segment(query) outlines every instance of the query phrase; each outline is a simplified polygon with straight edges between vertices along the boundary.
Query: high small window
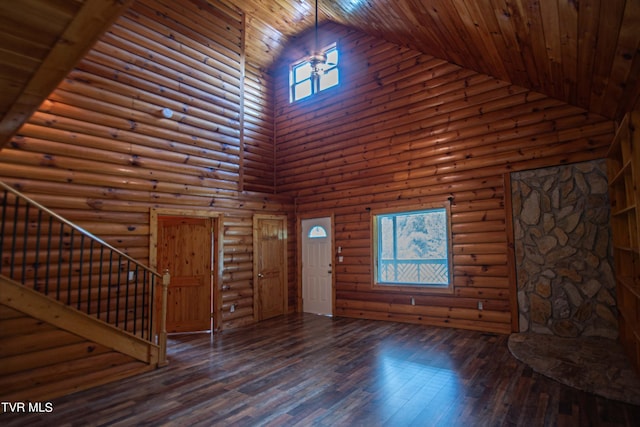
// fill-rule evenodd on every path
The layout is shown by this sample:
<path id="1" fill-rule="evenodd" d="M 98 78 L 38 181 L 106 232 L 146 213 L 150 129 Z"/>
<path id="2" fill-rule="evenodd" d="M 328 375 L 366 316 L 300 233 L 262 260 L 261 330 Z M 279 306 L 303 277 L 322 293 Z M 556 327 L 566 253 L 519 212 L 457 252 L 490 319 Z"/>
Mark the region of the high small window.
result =
<path id="1" fill-rule="evenodd" d="M 311 63 L 307 60 L 302 61 L 292 65 L 290 75 L 290 101 L 292 102 L 300 100 L 324 90 L 339 85 L 338 52 L 337 46 L 333 45 L 324 51 L 327 61 L 317 75 L 313 72 Z"/>
<path id="2" fill-rule="evenodd" d="M 451 289 L 449 211 L 448 206 L 442 207 L 408 211 L 379 213 L 373 215 L 374 243 L 374 256 L 375 286 L 408 286 L 447 290 Z"/>

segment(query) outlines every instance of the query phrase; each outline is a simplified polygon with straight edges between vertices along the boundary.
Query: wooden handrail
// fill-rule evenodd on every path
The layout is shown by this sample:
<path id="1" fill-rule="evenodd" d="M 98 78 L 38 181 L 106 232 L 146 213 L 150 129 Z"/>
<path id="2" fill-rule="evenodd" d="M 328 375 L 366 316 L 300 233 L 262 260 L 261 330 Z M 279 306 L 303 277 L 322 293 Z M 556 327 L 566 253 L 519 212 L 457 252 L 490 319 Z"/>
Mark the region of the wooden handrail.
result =
<path id="1" fill-rule="evenodd" d="M 127 325 L 129 312 L 129 284 L 130 278 L 121 283 L 121 273 L 116 274 L 112 284 L 111 266 L 115 257 L 119 266 L 126 264 L 126 273 L 134 272 L 134 283 L 132 292 L 133 304 L 137 306 L 136 301 L 141 292 L 145 294 L 147 283 L 151 286 L 146 305 L 142 305 L 142 319 L 147 318 L 148 326 L 142 325 L 141 337 L 159 347 L 159 353 L 154 362 L 159 366 L 167 365 L 166 351 L 167 335 L 166 326 L 167 296 L 170 277 L 168 270 L 162 275 L 153 269 L 143 264 L 84 229 L 0 181 L 0 192 L 4 192 L 4 199 L 1 206 L 2 218 L 0 230 L 4 231 L 5 212 L 8 205 L 7 195 L 11 192 L 15 197 L 15 207 L 24 206 L 28 215 L 29 206 L 38 210 L 38 221 L 35 233 L 38 237 L 36 255 L 40 247 L 41 213 L 48 215 L 50 225 L 52 219 L 60 223 L 61 236 L 63 227 L 68 227 L 70 231 L 69 254 L 67 262 L 71 263 L 74 238 L 74 232 L 80 235 L 80 261 L 78 285 L 82 283 L 82 252 L 85 247 L 82 242 L 85 237 L 89 240 L 89 265 L 93 259 L 93 243 L 99 247 L 99 259 L 108 263 L 109 267 L 104 270 L 106 285 L 102 280 L 103 271 L 101 263 L 97 285 L 93 288 L 89 279 L 86 300 L 79 292 L 80 287 L 71 286 L 71 269 L 64 288 L 60 287 L 61 277 L 59 271 L 62 265 L 62 259 L 58 253 L 58 264 L 51 269 L 58 268 L 58 276 L 53 278 L 55 286 L 49 293 L 49 257 L 52 247 L 50 243 L 46 245 L 46 276 L 43 294 L 63 303 L 60 296 L 66 294 L 66 305 L 71 306 L 74 293 L 74 303 L 79 310 L 83 304 L 86 309 L 85 313 L 101 318 L 100 299 L 102 289 L 108 289 L 104 301 L 115 299 L 115 307 L 110 306 L 108 302 L 106 308 L 102 313 L 106 313 L 106 323 L 113 324 L 118 327 L 121 320 L 120 313 L 124 313 L 124 324 L 121 330 L 128 332 Z M 24 280 L 27 265 L 26 256 L 26 249 L 14 259 L 16 251 L 16 241 L 26 242 L 27 228 L 24 228 L 25 237 L 17 236 L 16 231 L 5 236 L 0 233 L 0 245 L 4 245 L 3 236 L 7 238 L 7 249 L 11 249 L 11 259 L 9 277 L 14 281 L 17 276 Z M 41 291 L 37 285 L 38 275 L 38 260 L 36 258 L 33 291 Z M 160 302 L 154 297 L 157 284 L 163 286 Z M 132 325 L 134 336 L 136 333 L 136 310 L 134 307 Z M 97 303 L 91 300 L 92 289 L 97 289 Z M 115 322 L 110 321 L 109 316 L 113 308 L 115 308 Z M 103 249 L 108 251 L 108 261 L 102 258 Z M 159 316 L 159 330 L 154 325 L 154 319 Z M 53 237 L 50 231 L 44 238 L 49 240 Z M 92 304 L 96 304 L 97 310 L 92 313 Z M 18 212 L 16 208 L 14 222 L 18 220 Z M 14 269 L 14 260 L 21 265 Z M 123 307 L 118 306 L 124 297 Z M 0 255 L 4 247 L 0 246 Z M 162 306 L 157 307 L 158 301 Z M 162 276 L 162 283 L 158 280 Z"/>
<path id="2" fill-rule="evenodd" d="M 150 267 L 143 264 L 86 230 L 70 221 L 23 194 L 1 181 L 0 182 L 0 187 L 1 187 L 35 207 L 43 211 L 54 218 L 77 231 L 87 237 L 106 247 L 137 266 L 160 278 L 162 275 Z"/>

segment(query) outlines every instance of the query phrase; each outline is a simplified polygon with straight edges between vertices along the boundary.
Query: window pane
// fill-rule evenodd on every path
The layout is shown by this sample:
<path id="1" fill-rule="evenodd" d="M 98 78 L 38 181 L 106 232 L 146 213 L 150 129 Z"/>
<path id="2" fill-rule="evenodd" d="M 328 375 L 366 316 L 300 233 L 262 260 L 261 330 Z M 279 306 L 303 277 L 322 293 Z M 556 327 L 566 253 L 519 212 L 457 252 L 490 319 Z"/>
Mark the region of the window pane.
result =
<path id="1" fill-rule="evenodd" d="M 431 210 L 380 215 L 376 216 L 378 230 L 377 241 L 378 250 L 377 275 L 377 282 L 391 285 L 396 284 L 423 285 L 443 287 L 449 285 L 449 263 L 447 210 L 442 208 Z"/>
<path id="2" fill-rule="evenodd" d="M 320 91 L 337 85 L 339 80 L 338 69 L 336 68 L 332 68 L 324 74 L 320 80 Z"/>
<path id="3" fill-rule="evenodd" d="M 337 48 L 332 48 L 326 52 L 327 56 L 327 62 L 328 64 L 337 65 L 338 63 L 338 52 Z"/>
<path id="4" fill-rule="evenodd" d="M 294 87 L 294 100 L 298 100 L 308 96 L 311 95 L 311 82 L 309 79 L 298 84 Z"/>
<path id="5" fill-rule="evenodd" d="M 380 234 L 381 240 L 379 245 L 380 251 L 380 257 L 383 259 L 394 259 L 393 250 L 394 243 L 393 232 L 393 219 L 390 217 L 381 217 L 379 223 Z"/>
<path id="6" fill-rule="evenodd" d="M 311 74 L 311 67 L 309 63 L 308 62 L 304 62 L 294 68 L 294 83 L 298 83 L 306 79 L 309 79 Z"/>
<path id="7" fill-rule="evenodd" d="M 446 218 L 443 210 L 434 211 L 402 215 L 397 216 L 397 229 L 396 233 L 398 244 L 398 259 L 430 259 L 445 258 L 447 245 L 446 238 L 446 223 L 442 220 Z"/>
<path id="8" fill-rule="evenodd" d="M 310 230 L 308 234 L 308 237 L 313 239 L 314 238 L 325 238 L 327 237 L 327 233 L 324 227 L 323 227 L 319 225 L 314 225 Z"/>

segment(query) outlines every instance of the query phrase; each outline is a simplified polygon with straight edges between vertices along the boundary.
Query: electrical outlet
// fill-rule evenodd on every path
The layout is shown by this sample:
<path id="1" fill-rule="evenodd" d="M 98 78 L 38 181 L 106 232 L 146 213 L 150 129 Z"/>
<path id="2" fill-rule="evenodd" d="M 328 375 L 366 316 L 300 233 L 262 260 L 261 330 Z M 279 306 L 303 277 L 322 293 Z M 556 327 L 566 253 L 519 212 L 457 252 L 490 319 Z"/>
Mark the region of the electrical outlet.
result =
<path id="1" fill-rule="evenodd" d="M 483 305 L 482 301 L 478 301 L 477 308 L 478 306 L 478 310 L 483 310 Z"/>
<path id="2" fill-rule="evenodd" d="M 232 313 L 235 312 L 235 304 L 232 304 L 230 308 L 230 312 Z"/>
<path id="3" fill-rule="evenodd" d="M 134 281 L 135 279 L 135 271 L 129 271 L 128 274 L 128 281 Z"/>
<path id="4" fill-rule="evenodd" d="M 411 297 L 411 305 L 414 306 L 415 306 L 415 301 L 414 297 Z"/>

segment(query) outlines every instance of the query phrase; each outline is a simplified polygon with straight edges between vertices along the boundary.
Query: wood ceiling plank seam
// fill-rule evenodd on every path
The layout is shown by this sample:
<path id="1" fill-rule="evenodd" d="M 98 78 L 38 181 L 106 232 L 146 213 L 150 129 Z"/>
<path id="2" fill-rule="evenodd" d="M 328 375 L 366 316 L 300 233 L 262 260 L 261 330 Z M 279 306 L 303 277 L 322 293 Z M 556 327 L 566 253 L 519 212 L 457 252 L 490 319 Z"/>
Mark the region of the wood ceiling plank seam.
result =
<path id="1" fill-rule="evenodd" d="M 55 87 L 58 82 L 63 79 L 66 72 L 77 63 L 99 37 L 129 5 L 132 0 L 123 0 L 116 4 L 106 3 L 100 0 L 87 0 L 78 10 L 74 18 L 64 30 L 55 45 L 33 75 L 29 79 L 18 100 L 13 103 L 11 108 L 2 118 L 0 122 L 0 144 L 5 144 L 10 138 L 28 118 L 42 101 Z"/>
<path id="2" fill-rule="evenodd" d="M 563 94 L 560 98 L 564 95 L 563 74 L 563 61 L 564 61 L 562 48 L 560 19 L 557 2 L 540 2 L 538 5 L 540 19 L 536 20 L 537 28 L 534 28 L 533 33 L 537 31 L 542 35 L 540 43 L 544 43 L 544 51 L 538 50 L 536 53 L 547 60 L 540 65 L 545 68 L 542 71 L 544 87 L 541 89 L 546 93 L 550 93 Z"/>
<path id="3" fill-rule="evenodd" d="M 37 5 L 33 5 L 28 1 L 4 1 L 0 3 L 0 13 L 4 30 L 28 39 L 40 33 L 47 34 L 54 37 L 63 31 L 75 17 L 79 9 L 70 10 L 65 12 L 54 6 L 49 2 L 41 2 Z"/>
<path id="4" fill-rule="evenodd" d="M 577 94 L 576 105 L 588 109 L 590 104 L 591 90 L 591 84 L 594 71 L 595 57 L 601 2 L 600 0 L 581 0 L 578 13 L 578 35 L 577 58 Z"/>
<path id="5" fill-rule="evenodd" d="M 606 93 L 606 89 L 614 59 L 615 53 L 617 48 L 619 31 L 610 31 L 613 29 L 619 29 L 623 19 L 624 7 L 618 2 L 607 2 L 606 6 L 600 8 L 600 10 L 596 50 L 594 60 L 594 68 L 593 77 L 591 81 L 591 92 L 589 110 L 601 114 L 606 114 L 602 107 Z"/>
<path id="6" fill-rule="evenodd" d="M 0 74 L 7 78 L 12 77 L 17 82 L 23 80 L 23 74 L 29 74 L 34 69 L 36 69 L 42 62 L 40 58 L 33 57 L 22 54 L 22 52 L 16 52 L 0 48 L 0 53 L 5 61 L 0 69 Z"/>
<path id="7" fill-rule="evenodd" d="M 311 11 L 300 13 L 296 10 L 283 7 L 283 3 L 274 5 L 273 1 L 265 2 L 256 0 L 249 3 L 245 3 L 241 6 L 241 10 L 248 16 L 260 17 L 259 19 L 264 22 L 269 26 L 280 31 L 287 37 L 291 36 L 300 31 L 300 28 L 307 28 L 312 26 L 314 22 L 314 18 L 315 14 Z M 293 15 L 300 16 L 296 19 Z"/>
<path id="8" fill-rule="evenodd" d="M 509 50 L 507 46 L 506 41 L 502 34 L 502 30 L 496 14 L 492 12 L 494 7 L 490 0 L 466 1 L 468 9 L 473 11 L 472 16 L 481 17 L 492 40 L 498 54 L 498 59 L 503 65 L 505 72 L 504 76 L 495 76 L 516 83 L 527 80 L 519 77 L 518 73 L 522 72 L 512 68 L 514 64 L 511 57 L 508 53 Z M 508 66 L 504 66 L 505 62 Z"/>
<path id="9" fill-rule="evenodd" d="M 470 28 L 463 24 L 465 21 L 455 6 L 456 1 L 446 0 L 441 0 L 440 10 L 441 22 L 443 22 L 447 29 L 447 33 L 452 35 L 458 47 L 461 56 L 465 58 L 464 63 L 466 67 L 481 73 L 488 74 L 494 70 L 487 65 L 487 52 L 478 47 L 478 38 L 473 36 L 469 30 L 474 31 L 475 27 L 472 22 Z M 467 9 L 462 8 L 464 12 Z M 457 63 L 459 66 L 463 63 Z"/>
<path id="10" fill-rule="evenodd" d="M 504 51 L 511 65 L 509 69 L 510 73 L 509 81 L 515 84 L 526 87 L 533 88 L 533 81 L 527 73 L 528 71 L 522 56 L 520 46 L 516 37 L 516 33 L 509 9 L 508 4 L 503 0 L 490 0 L 493 7 L 494 15 L 499 29 L 499 33 L 504 44 Z"/>
<path id="11" fill-rule="evenodd" d="M 578 57 L 577 53 L 578 47 L 578 2 L 571 0 L 559 1 L 559 20 L 562 24 L 561 28 L 562 72 L 563 79 L 559 80 L 560 84 L 564 83 L 564 87 L 562 91 L 550 92 L 559 94 L 560 98 L 574 105 L 577 105 L 577 96 L 578 64 L 577 66 Z"/>
<path id="12" fill-rule="evenodd" d="M 614 117 L 623 117 L 627 111 L 640 111 L 640 55 L 634 55 L 629 75 L 630 76 L 626 83 L 625 88 L 626 96 L 623 98 L 629 100 L 626 102 L 619 102 L 617 108 L 616 113 Z"/>
<path id="13" fill-rule="evenodd" d="M 505 67 L 497 48 L 485 22 L 484 17 L 476 7 L 480 5 L 478 1 L 470 1 L 454 2 L 453 5 L 457 8 L 457 12 L 467 28 L 473 28 L 478 37 L 481 42 L 481 47 L 477 48 L 479 52 L 487 52 L 487 56 L 483 59 L 486 61 L 485 74 L 491 74 L 503 80 L 509 80 L 509 75 Z"/>
<path id="14" fill-rule="evenodd" d="M 404 32 L 406 36 L 399 35 L 396 43 L 405 45 L 417 50 L 421 49 L 430 54 L 444 59 L 448 58 L 446 50 L 442 48 L 443 44 L 439 42 L 441 37 L 430 21 L 432 19 L 422 2 L 408 1 L 395 2 L 395 7 L 400 8 L 403 14 L 402 22 L 397 25 L 387 25 L 386 32 L 389 33 L 400 30 Z M 367 17 L 363 16 L 361 22 L 367 22 Z M 403 38 L 413 41 L 402 43 Z M 380 22 L 387 22 L 383 15 Z M 420 39 L 420 43 L 415 42 Z M 387 33 L 385 37 L 390 36 Z"/>
<path id="15" fill-rule="evenodd" d="M 431 7 L 427 7 L 427 12 L 433 22 L 428 24 L 427 27 L 435 28 L 434 29 L 438 36 L 437 43 L 444 46 L 448 46 L 446 53 L 447 56 L 444 58 L 457 65 L 465 63 L 465 50 L 463 46 L 459 44 L 458 39 L 451 34 L 451 29 L 445 20 L 446 16 L 443 10 L 444 6 L 440 6 L 443 8 Z"/>
<path id="16" fill-rule="evenodd" d="M 0 45 L 3 51 L 9 51 L 26 56 L 42 60 L 47 54 L 51 46 L 51 43 L 46 43 L 44 39 L 31 40 L 20 37 L 2 30 L 1 22 L 0 25 Z"/>
<path id="17" fill-rule="evenodd" d="M 633 58 L 638 55 L 640 43 L 640 2 L 634 1 L 627 1 L 618 39 L 618 43 L 613 62 L 607 87 L 605 91 L 606 95 L 603 107 L 603 111 L 609 111 L 616 110 L 620 100 L 625 98 L 624 94 L 626 83 L 631 78 L 630 74 L 633 68 Z"/>
<path id="18" fill-rule="evenodd" d="M 5 16 L 0 15 L 0 27 L 3 33 L 16 39 L 23 40 L 27 43 L 33 43 L 49 49 L 55 44 L 59 33 L 62 29 L 56 32 L 48 32 L 35 28 L 35 29 L 24 23 L 15 21 Z"/>
<path id="19" fill-rule="evenodd" d="M 529 11 L 523 4 L 526 0 L 515 0 L 511 2 L 507 0 L 507 11 L 509 18 L 513 23 L 514 36 L 518 45 L 518 49 L 522 58 L 529 79 L 531 83 L 530 88 L 537 91 L 543 91 L 542 81 L 537 63 L 529 25 L 531 18 Z"/>

